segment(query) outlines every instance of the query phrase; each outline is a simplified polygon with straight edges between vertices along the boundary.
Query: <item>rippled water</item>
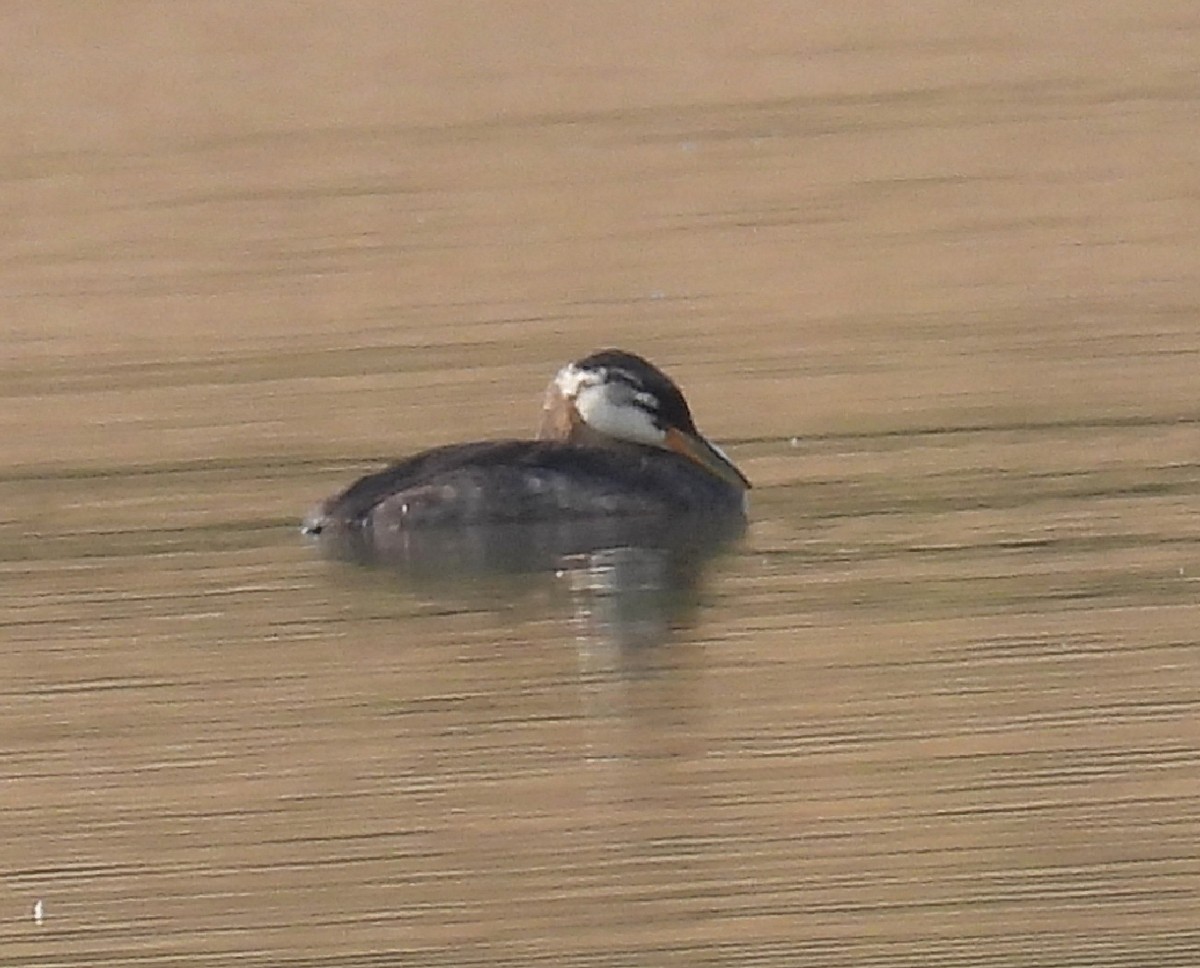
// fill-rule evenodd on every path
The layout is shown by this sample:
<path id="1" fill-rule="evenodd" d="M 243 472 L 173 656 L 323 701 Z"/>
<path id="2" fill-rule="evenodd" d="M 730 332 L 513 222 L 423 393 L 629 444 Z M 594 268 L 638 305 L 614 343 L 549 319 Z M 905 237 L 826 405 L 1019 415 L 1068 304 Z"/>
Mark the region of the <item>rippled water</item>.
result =
<path id="1" fill-rule="evenodd" d="M 4 15 L 3 60 L 22 82 L 5 104 L 0 194 L 11 228 L 0 240 L 0 606 L 4 858 L 0 870 L 0 950 L 5 964 L 506 965 L 1181 965 L 1200 962 L 1200 557 L 1198 553 L 1200 320 L 1194 114 L 1200 17 L 1190 4 L 1016 6 L 965 15 L 941 4 L 825 12 L 705 5 L 685 16 L 632 4 L 547 9 L 353 3 L 331 14 L 282 4 L 179 6 L 106 3 L 32 6 Z M 681 380 L 700 423 L 756 482 L 749 533 L 665 598 L 653 562 L 619 553 L 556 573 L 432 582 L 321 557 L 297 532 L 311 503 L 386 460 L 443 441 L 532 433 L 544 384 L 559 363 L 605 344 L 639 350 Z"/>

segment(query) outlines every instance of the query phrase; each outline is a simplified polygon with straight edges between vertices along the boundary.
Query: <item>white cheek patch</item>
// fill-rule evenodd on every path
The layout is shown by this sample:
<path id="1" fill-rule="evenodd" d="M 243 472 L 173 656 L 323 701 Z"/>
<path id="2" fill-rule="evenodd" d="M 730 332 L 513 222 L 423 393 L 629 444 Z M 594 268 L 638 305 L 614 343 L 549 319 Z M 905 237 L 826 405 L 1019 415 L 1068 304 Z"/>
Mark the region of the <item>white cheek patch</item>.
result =
<path id="1" fill-rule="evenodd" d="M 666 436 L 665 432 L 654 424 L 649 414 L 640 407 L 627 403 L 622 404 L 613 402 L 604 384 L 593 384 L 580 387 L 575 397 L 575 406 L 580 416 L 589 427 L 614 438 L 655 446 L 662 446 Z"/>

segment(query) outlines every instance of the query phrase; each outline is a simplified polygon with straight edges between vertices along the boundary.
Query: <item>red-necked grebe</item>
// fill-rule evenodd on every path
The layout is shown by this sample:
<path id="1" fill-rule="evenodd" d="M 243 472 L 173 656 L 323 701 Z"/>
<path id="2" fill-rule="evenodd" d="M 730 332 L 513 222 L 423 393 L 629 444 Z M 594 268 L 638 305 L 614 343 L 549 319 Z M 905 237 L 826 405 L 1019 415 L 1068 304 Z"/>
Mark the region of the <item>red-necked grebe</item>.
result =
<path id="1" fill-rule="evenodd" d="M 473 525 L 621 516 L 744 516 L 749 481 L 728 457 L 699 433 L 681 391 L 659 368 L 633 353 L 608 348 L 560 368 L 547 390 L 537 439 L 454 444 L 422 452 L 375 474 L 368 475 L 320 504 L 304 523 L 306 533 L 356 530 L 384 535 L 434 525 Z"/>

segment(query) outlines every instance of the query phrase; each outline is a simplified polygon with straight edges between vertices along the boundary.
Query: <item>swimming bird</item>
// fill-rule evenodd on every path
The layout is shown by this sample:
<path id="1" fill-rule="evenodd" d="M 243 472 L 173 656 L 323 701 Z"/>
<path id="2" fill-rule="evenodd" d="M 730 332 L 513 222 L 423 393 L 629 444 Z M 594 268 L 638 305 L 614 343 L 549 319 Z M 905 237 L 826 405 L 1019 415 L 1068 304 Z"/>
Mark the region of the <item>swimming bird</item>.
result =
<path id="1" fill-rule="evenodd" d="M 744 518 L 749 480 L 722 451 L 698 432 L 683 393 L 665 373 L 638 354 L 607 348 L 561 367 L 547 388 L 537 438 L 452 444 L 424 451 L 360 479 L 318 505 L 305 521 L 305 533 L 354 532 L 382 539 L 435 526 L 465 526 L 616 518 L 661 520 L 688 516 Z"/>

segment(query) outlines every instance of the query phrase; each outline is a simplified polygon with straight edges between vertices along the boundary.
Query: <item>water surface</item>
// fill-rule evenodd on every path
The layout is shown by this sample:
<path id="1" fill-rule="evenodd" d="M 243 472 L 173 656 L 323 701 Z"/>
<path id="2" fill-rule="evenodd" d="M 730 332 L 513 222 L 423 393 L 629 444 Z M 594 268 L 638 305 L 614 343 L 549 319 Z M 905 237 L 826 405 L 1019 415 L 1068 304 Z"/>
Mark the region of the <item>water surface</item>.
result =
<path id="1" fill-rule="evenodd" d="M 782 16 L 774 5 L 703 6 L 680 17 L 632 3 L 559 9 L 348 3 L 335 18 L 287 5 L 41 4 L 5 16 L 4 61 L 20 81 L 3 109 L 0 353 L 0 664 L 5 853 L 0 872 L 0 944 L 6 964 L 489 965 L 1188 965 L 1200 960 L 1200 658 L 1197 533 L 1200 330 L 1194 112 L 1200 17 L 1190 3 L 1017 5 L 964 16 L 937 2 Z M 311 503 L 386 460 L 441 442 L 532 433 L 544 384 L 561 362 L 608 344 L 640 351 L 680 379 L 700 424 L 756 482 L 750 532 L 669 603 L 606 584 L 611 568 L 437 587 L 318 556 L 296 531 Z"/>

